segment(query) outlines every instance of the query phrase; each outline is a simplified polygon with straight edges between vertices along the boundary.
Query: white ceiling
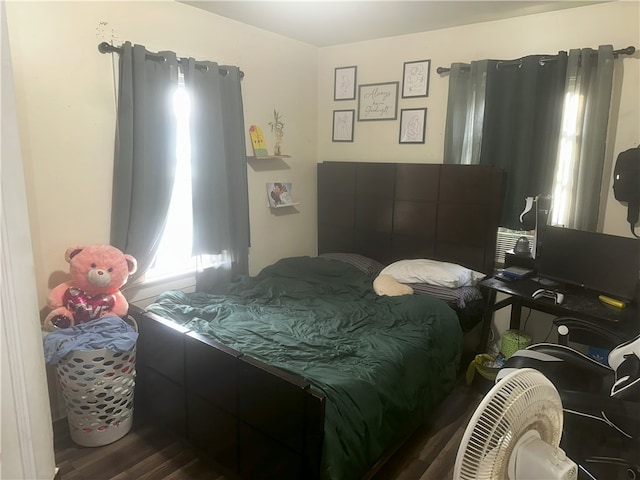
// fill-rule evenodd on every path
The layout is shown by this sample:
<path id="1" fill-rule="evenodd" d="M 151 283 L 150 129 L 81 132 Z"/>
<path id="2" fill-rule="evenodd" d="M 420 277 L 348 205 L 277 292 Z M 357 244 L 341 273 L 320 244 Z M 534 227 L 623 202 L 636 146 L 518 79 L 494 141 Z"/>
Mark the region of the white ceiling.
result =
<path id="1" fill-rule="evenodd" d="M 244 23 L 313 45 L 321 47 L 440 29 L 456 26 L 490 21 L 595 4 L 604 1 L 510 1 L 506 0 L 490 1 L 460 1 L 456 0 L 440 1 L 431 0 L 427 1 L 373 1 L 369 0 L 351 1 L 274 1 L 270 0 L 252 1 L 178 0 L 183 3 Z"/>

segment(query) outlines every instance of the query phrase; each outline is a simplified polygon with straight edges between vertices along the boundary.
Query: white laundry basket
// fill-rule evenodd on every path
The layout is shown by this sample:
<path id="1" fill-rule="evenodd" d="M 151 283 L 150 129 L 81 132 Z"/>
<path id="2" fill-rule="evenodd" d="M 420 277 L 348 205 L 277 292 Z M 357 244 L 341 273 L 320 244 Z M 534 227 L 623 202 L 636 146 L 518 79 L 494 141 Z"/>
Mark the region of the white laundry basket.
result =
<path id="1" fill-rule="evenodd" d="M 79 445 L 89 447 L 102 446 L 116 441 L 128 433 L 132 426 L 135 379 L 135 363 L 136 349 L 135 344 L 132 350 L 125 352 L 114 352 L 108 349 L 80 350 L 69 352 L 57 365 L 57 373 L 64 399 L 70 432 L 72 440 Z M 126 321 L 133 324 L 136 331 L 138 327 L 130 316 Z"/>

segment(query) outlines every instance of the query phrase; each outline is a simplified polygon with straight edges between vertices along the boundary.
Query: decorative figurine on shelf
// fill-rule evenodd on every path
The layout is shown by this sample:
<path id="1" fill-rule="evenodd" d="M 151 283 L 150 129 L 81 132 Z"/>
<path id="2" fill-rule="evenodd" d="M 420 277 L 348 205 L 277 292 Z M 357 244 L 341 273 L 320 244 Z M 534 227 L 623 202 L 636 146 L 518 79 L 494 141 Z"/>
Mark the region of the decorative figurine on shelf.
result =
<path id="1" fill-rule="evenodd" d="M 272 133 L 275 133 L 276 139 L 274 150 L 274 155 L 277 156 L 281 155 L 281 145 L 283 134 L 284 124 L 282 120 L 282 115 L 274 108 L 274 121 L 270 122 L 269 123 Z"/>
<path id="2" fill-rule="evenodd" d="M 68 248 L 65 253 L 65 259 L 70 265 L 71 279 L 53 288 L 47 299 L 47 305 L 52 311 L 45 317 L 43 328 L 48 331 L 70 327 L 76 324 L 96 319 L 108 314 L 123 316 L 127 314 L 128 304 L 120 289 L 137 269 L 137 262 L 135 258 L 110 245 L 95 245 L 86 247 L 76 246 Z"/>

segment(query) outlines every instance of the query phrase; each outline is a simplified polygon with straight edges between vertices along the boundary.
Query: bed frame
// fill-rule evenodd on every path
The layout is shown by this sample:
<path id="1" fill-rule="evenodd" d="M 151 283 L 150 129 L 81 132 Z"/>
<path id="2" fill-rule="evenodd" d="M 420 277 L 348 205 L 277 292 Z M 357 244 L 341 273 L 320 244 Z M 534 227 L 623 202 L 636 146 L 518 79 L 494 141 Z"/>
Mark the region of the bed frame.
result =
<path id="1" fill-rule="evenodd" d="M 318 253 L 341 252 L 356 252 L 386 264 L 400 259 L 427 258 L 457 263 L 488 274 L 493 272 L 498 224 L 502 201 L 503 172 L 493 167 L 458 165 L 326 162 L 318 165 Z"/>
<path id="2" fill-rule="evenodd" d="M 302 378 L 266 364 L 132 305 L 129 313 L 136 319 L 139 329 L 136 395 L 136 413 L 153 418 L 183 437 L 208 460 L 212 461 L 230 477 L 258 479 L 320 479 L 324 422 L 325 397 Z M 318 253 L 340 252 L 359 253 L 384 263 L 403 258 L 431 258 L 455 262 L 485 273 L 493 272 L 497 230 L 502 194 L 503 173 L 493 167 L 408 164 L 331 162 L 318 164 Z M 408 418 L 407 433 L 414 426 Z"/>

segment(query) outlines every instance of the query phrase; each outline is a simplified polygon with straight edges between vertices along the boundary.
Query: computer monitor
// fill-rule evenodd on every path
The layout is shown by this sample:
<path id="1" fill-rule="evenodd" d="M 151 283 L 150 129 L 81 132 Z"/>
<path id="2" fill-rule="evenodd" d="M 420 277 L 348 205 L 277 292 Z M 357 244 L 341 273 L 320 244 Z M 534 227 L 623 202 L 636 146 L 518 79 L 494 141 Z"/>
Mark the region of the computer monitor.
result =
<path id="1" fill-rule="evenodd" d="M 543 239 L 535 264 L 535 270 L 539 276 L 565 283 L 579 286 L 623 300 L 632 300 L 636 296 L 640 265 L 640 240 L 638 239 L 552 226 L 546 226 Z"/>

